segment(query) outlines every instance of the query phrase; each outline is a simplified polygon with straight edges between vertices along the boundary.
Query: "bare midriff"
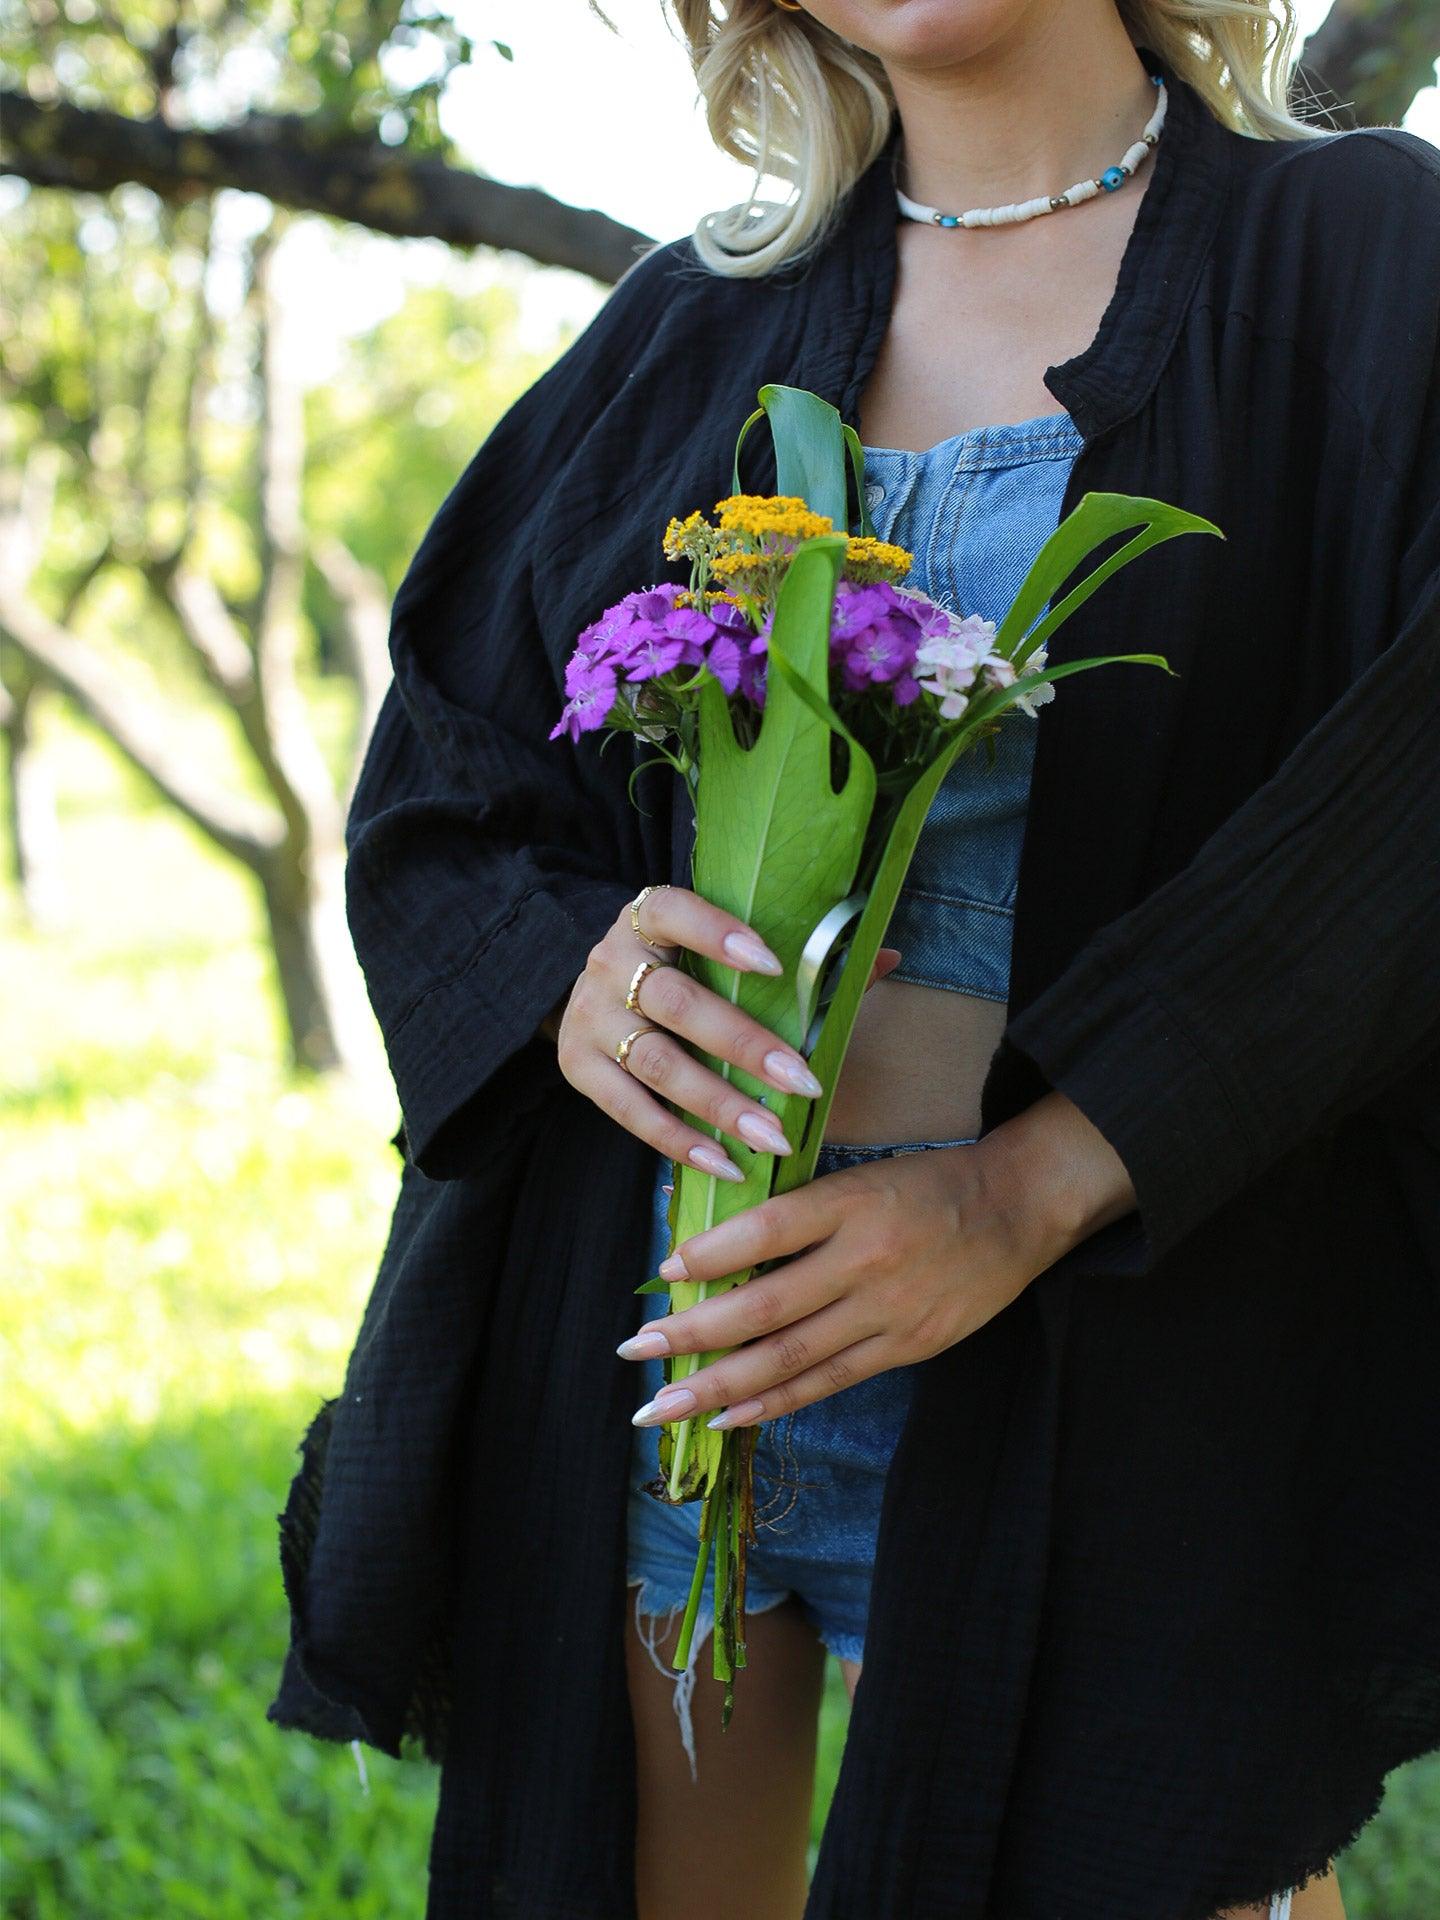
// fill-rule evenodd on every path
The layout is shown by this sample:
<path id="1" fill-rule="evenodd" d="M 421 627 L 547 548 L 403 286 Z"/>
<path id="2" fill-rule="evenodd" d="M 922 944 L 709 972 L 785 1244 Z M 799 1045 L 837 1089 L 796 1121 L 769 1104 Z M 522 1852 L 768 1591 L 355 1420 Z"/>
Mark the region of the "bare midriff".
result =
<path id="1" fill-rule="evenodd" d="M 1060 405 L 1042 377 L 1045 368 L 1078 353 L 1091 342 L 1114 287 L 1122 255 L 1149 175 L 1144 169 L 1126 190 L 1088 204 L 1084 220 L 1029 221 L 1008 229 L 942 232 L 921 222 L 898 222 L 897 276 L 890 323 L 861 395 L 857 428 L 866 445 L 922 450 L 977 425 L 1036 417 Z M 980 1091 L 1008 1017 L 1006 1005 L 967 993 L 886 977 L 865 993 L 825 1128 L 825 1140 L 854 1143 L 971 1137 L 979 1132 Z M 1059 284 L 1068 290 L 1064 302 L 1053 297 Z"/>
<path id="2" fill-rule="evenodd" d="M 1008 1016 L 1005 1004 L 967 994 L 887 977 L 876 982 L 865 994 L 827 1118 L 824 1140 L 854 1144 L 972 1137 L 979 1133 L 980 1091 Z"/>

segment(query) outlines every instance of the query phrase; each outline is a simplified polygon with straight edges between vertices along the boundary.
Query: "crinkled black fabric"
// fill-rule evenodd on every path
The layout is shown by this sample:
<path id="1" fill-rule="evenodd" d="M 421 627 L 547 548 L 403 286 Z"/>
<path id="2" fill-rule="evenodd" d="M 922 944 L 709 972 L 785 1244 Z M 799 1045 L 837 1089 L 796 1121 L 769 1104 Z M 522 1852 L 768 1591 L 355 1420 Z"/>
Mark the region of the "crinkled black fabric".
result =
<path id="1" fill-rule="evenodd" d="M 1178 675 L 1120 668 L 1073 677 L 1041 712 L 1015 913 L 1010 1019 L 982 1093 L 985 1133 L 1058 1086 L 1118 1148 L 1139 1206 L 1071 1251 L 975 1335 L 925 1363 L 886 1485 L 865 1664 L 805 1920 L 1198 1920 L 1316 1875 L 1377 1809 L 1388 1770 L 1440 1744 L 1440 1027 L 1440 826 L 1436 774 L 1440 584 L 1440 155 L 1403 130 L 1365 130 L 1300 144 L 1246 139 L 1169 71 L 1170 112 L 1112 300 L 1092 345 L 1045 376 L 1084 434 L 1062 512 L 1092 488 L 1156 496 L 1212 518 L 1227 536 L 1174 539 L 1123 569 L 1056 633 L 1051 658 L 1161 650 Z M 350 924 L 397 1080 L 405 1158 L 392 1233 L 341 1392 L 316 1415 L 281 1524 L 293 1640 L 272 1720 L 443 1761 L 429 1876 L 428 1920 L 633 1920 L 634 1740 L 624 1679 L 624 1495 L 635 1378 L 612 1348 L 636 1323 L 653 1155 L 569 1086 L 536 1030 L 626 899 L 648 880 L 685 881 L 689 826 L 669 771 L 647 769 L 629 801 L 627 744 L 549 742 L 574 633 L 624 591 L 664 577 L 663 523 L 728 493 L 734 433 L 766 380 L 815 388 L 853 422 L 894 298 L 895 216 L 888 148 L 859 180 L 813 264 L 751 283 L 706 274 L 686 239 L 654 249 L 625 276 L 588 330 L 498 424 L 437 516 L 395 601 L 392 686 L 369 747 L 348 823 Z M 745 482 L 773 485 L 772 453 L 754 436 Z"/>

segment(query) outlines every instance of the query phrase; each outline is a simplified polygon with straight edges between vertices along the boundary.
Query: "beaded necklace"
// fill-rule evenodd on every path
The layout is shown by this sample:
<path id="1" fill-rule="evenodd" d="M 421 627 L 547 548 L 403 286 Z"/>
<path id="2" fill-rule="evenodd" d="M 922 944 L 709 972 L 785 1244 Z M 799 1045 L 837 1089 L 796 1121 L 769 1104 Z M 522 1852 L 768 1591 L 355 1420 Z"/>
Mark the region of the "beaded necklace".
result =
<path id="1" fill-rule="evenodd" d="M 1156 107 L 1141 136 L 1114 165 L 1104 170 L 1100 176 L 1076 182 L 1059 194 L 994 207 L 970 209 L 962 213 L 943 213 L 939 208 L 923 205 L 905 195 L 896 184 L 896 197 L 901 214 L 910 219 L 931 223 L 945 228 L 990 226 L 1019 222 L 1081 203 L 1103 191 L 1115 191 L 1131 176 L 1157 142 L 1165 118 L 1167 98 L 1162 75 L 1149 75 L 1159 94 Z"/>

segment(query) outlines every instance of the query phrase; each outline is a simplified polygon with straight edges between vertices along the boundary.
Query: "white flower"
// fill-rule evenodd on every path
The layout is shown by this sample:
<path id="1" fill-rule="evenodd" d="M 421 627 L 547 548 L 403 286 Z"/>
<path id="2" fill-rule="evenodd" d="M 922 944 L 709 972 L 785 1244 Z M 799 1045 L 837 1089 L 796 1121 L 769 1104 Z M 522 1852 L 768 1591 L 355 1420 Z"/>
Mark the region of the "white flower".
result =
<path id="1" fill-rule="evenodd" d="M 1036 708 L 1054 699 L 1054 685 L 1049 682 L 1043 682 L 1018 695 L 1014 704 L 1031 718 L 1037 718 Z M 1023 686 L 1031 674 L 1043 670 L 1047 662 L 1046 648 L 1041 647 L 1034 650 L 1026 661 L 1024 670 L 1018 678 Z"/>
<path id="2" fill-rule="evenodd" d="M 929 669 L 929 677 L 919 679 L 919 685 L 939 699 L 941 716 L 948 719 L 958 718 L 969 704 L 968 695 L 981 669 L 987 669 L 996 657 L 992 651 L 996 628 L 995 623 L 972 614 L 951 619 L 945 631 L 928 634 L 917 650 L 916 668 Z"/>
<path id="3" fill-rule="evenodd" d="M 922 680 L 918 683 L 924 690 L 938 697 L 940 715 L 947 719 L 959 718 L 968 704 L 968 694 L 948 687 L 942 682 L 934 680 Z"/>
<path id="4" fill-rule="evenodd" d="M 1035 708 L 1048 702 L 1054 698 L 1054 687 L 1052 683 L 1046 682 L 1033 687 L 1029 692 L 1019 694 L 1013 704 L 1032 718 L 1038 717 Z"/>

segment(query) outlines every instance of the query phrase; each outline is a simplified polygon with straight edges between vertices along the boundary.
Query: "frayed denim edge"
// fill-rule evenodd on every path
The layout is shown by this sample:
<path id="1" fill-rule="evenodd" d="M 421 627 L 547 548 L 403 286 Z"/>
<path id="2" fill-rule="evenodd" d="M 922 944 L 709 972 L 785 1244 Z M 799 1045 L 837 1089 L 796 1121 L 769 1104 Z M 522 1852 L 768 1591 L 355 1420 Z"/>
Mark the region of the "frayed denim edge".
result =
<path id="1" fill-rule="evenodd" d="M 687 1665 L 683 1671 L 678 1671 L 664 1659 L 654 1643 L 677 1615 L 683 1615 L 686 1602 L 679 1603 L 667 1609 L 654 1609 L 644 1605 L 649 1576 L 639 1576 L 626 1582 L 636 1590 L 634 1616 L 638 1635 L 657 1671 L 674 1679 L 673 1706 L 679 1725 L 681 1740 L 690 1768 L 692 1783 L 699 1784 L 694 1740 L 692 1702 L 697 1675 L 696 1660 L 703 1643 L 713 1629 L 713 1607 L 702 1601 L 697 1613 Z M 746 1617 L 767 1612 L 790 1598 L 788 1593 L 782 1593 L 763 1605 L 747 1606 Z"/>

